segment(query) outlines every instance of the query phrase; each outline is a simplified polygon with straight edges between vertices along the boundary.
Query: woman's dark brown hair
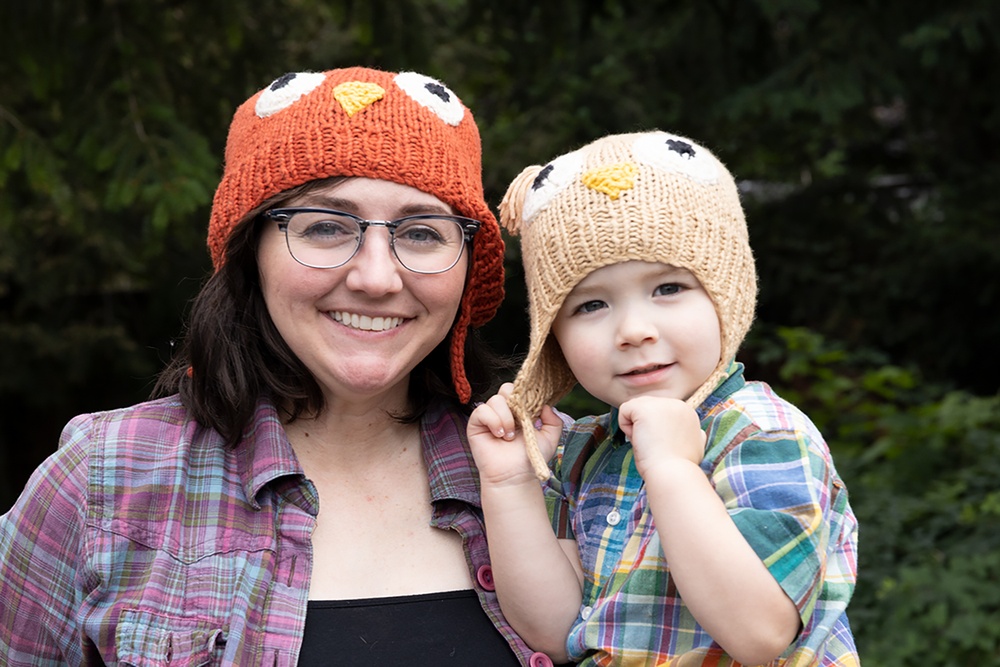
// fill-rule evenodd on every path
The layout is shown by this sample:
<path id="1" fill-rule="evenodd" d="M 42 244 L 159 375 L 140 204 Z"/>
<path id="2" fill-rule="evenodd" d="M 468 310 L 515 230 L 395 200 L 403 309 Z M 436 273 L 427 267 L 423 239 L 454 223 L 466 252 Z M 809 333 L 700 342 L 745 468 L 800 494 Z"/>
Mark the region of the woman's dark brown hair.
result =
<path id="1" fill-rule="evenodd" d="M 310 372 L 288 347 L 271 320 L 260 288 L 257 249 L 264 223 L 259 214 L 341 179 L 323 179 L 283 192 L 255 209 L 235 226 L 226 247 L 224 264 L 208 279 L 194 299 L 182 346 L 160 375 L 152 393 L 154 397 L 177 393 L 199 423 L 217 430 L 231 447 L 239 443 L 253 419 L 259 397 L 269 398 L 290 421 L 302 416 L 318 414 L 324 407 L 323 392 Z M 460 405 L 451 376 L 449 360 L 450 333 L 411 373 L 409 390 L 410 412 L 394 416 L 403 422 L 417 421 L 434 400 L 447 400 L 468 412 L 471 405 Z M 513 371 L 511 362 L 496 356 L 473 330 L 465 343 L 465 370 L 473 391 L 471 404 L 492 394 L 501 381 Z"/>

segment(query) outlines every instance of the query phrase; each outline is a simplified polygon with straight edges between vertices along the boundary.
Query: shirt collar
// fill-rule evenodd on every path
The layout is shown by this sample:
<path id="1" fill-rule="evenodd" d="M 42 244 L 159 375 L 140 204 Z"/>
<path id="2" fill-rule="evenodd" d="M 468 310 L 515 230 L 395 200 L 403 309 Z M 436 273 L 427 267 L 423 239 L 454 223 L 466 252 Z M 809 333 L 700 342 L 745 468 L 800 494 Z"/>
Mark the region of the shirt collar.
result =
<path id="1" fill-rule="evenodd" d="M 697 409 L 700 418 L 704 418 L 707 413 L 718 404 L 724 401 L 731 395 L 743 387 L 746 383 L 743 375 L 744 365 L 741 363 L 734 360 L 730 362 L 725 379 L 721 381 L 711 394 Z"/>
<path id="2" fill-rule="evenodd" d="M 457 411 L 448 409 L 444 402 L 435 402 L 421 418 L 421 436 L 424 458 L 428 471 L 432 501 L 455 499 L 480 507 L 478 478 L 466 437 L 466 419 Z M 236 453 L 239 463 L 239 472 L 247 499 L 255 509 L 261 509 L 256 496 L 264 486 L 281 477 L 290 476 L 304 477 L 304 472 L 291 446 L 276 408 L 270 400 L 263 398 L 258 401 L 252 424 L 245 433 Z"/>
<path id="3" fill-rule="evenodd" d="M 618 446 L 627 443 L 627 438 L 624 433 L 620 428 L 619 423 L 619 409 L 617 407 L 610 409 L 609 430 L 607 437 L 611 442 L 613 446 Z"/>
<path id="4" fill-rule="evenodd" d="M 243 439 L 237 446 L 238 469 L 246 497 L 254 509 L 261 509 L 256 496 L 264 486 L 281 477 L 293 475 L 304 477 L 304 472 L 292 448 L 273 402 L 265 397 L 258 400 L 252 423 L 245 432 Z"/>
<path id="5" fill-rule="evenodd" d="M 480 508 L 478 477 L 466 436 L 466 417 L 440 400 L 432 404 L 421 419 L 421 437 L 425 462 L 428 472 L 432 501 L 455 499 Z"/>

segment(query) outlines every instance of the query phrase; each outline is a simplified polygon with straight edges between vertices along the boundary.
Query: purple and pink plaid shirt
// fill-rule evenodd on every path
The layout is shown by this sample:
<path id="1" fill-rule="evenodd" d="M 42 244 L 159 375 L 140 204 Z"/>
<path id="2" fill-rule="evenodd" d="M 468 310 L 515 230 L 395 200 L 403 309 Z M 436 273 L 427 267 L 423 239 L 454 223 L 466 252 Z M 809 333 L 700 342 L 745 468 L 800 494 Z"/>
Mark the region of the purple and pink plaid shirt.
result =
<path id="1" fill-rule="evenodd" d="M 246 438 L 237 449 L 226 449 L 219 434 L 195 422 L 176 396 L 120 410 L 77 416 L 65 427 L 58 450 L 36 470 L 15 506 L 0 521 L 0 663 L 10 666 L 128 664 L 184 666 L 209 664 L 295 666 L 303 633 L 312 564 L 311 537 L 319 502 L 313 484 L 305 479 L 273 406 L 261 400 Z M 533 655 L 504 620 L 491 585 L 476 573 L 490 562 L 479 506 L 478 480 L 465 439 L 467 417 L 438 405 L 425 415 L 421 427 L 433 505 L 432 526 L 462 534 L 468 566 L 484 610 L 525 665 Z"/>

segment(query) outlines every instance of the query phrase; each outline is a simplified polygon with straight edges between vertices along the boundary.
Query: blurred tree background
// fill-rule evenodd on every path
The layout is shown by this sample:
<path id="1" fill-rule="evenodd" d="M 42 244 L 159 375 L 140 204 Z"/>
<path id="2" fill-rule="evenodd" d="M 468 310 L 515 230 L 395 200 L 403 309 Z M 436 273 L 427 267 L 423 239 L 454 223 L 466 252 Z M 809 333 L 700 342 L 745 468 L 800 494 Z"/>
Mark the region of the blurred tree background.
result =
<path id="1" fill-rule="evenodd" d="M 828 437 L 862 523 L 859 582 L 850 617 L 866 665 L 1000 665 L 1000 423 L 1000 360 L 987 349 L 1000 339 L 1000 105 L 1000 6 L 988 0 L 854 0 L 649 0 L 641 2 L 594 0 L 281 0 L 186 2 L 179 0 L 37 0 L 0 4 L 0 236 L 0 512 L 11 506 L 33 468 L 54 449 L 62 426 L 73 414 L 123 406 L 145 398 L 181 330 L 188 303 L 211 266 L 203 242 L 229 120 L 238 103 L 286 71 L 320 70 L 357 64 L 427 73 L 443 79 L 473 109 L 482 131 L 487 197 L 494 207 L 519 169 L 550 158 L 606 133 L 661 128 L 690 136 L 714 149 L 740 181 L 761 276 L 758 321 L 741 355 L 750 376 L 767 380 L 810 413 Z M 508 300 L 485 334 L 501 352 L 524 352 L 528 331 L 516 242 L 508 243 Z M 570 412 L 602 408 L 576 392 L 562 406 Z"/>

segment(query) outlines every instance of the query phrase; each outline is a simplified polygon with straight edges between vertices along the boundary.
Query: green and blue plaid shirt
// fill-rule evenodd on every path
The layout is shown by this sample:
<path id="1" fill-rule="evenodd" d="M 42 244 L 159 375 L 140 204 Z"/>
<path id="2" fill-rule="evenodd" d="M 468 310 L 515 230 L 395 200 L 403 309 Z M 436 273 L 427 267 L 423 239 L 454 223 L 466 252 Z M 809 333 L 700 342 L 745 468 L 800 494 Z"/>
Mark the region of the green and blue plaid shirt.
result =
<path id="1" fill-rule="evenodd" d="M 742 364 L 733 363 L 728 377 L 698 410 L 708 438 L 702 467 L 742 534 L 799 609 L 803 627 L 798 639 L 774 665 L 859 665 L 859 660 L 845 611 L 854 589 L 857 572 L 857 523 L 823 437 L 808 418 L 763 383 L 744 381 Z M 656 531 L 641 477 L 637 474 L 631 446 L 617 426 L 617 410 L 608 414 L 579 420 L 565 431 L 554 464 L 554 476 L 546 492 L 552 523 L 559 537 L 578 540 L 585 577 L 583 607 L 568 637 L 570 658 L 585 665 L 736 665 L 699 625 L 677 593 L 660 541 L 671 538 Z"/>

